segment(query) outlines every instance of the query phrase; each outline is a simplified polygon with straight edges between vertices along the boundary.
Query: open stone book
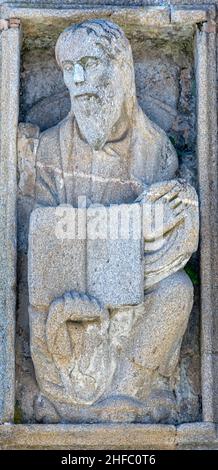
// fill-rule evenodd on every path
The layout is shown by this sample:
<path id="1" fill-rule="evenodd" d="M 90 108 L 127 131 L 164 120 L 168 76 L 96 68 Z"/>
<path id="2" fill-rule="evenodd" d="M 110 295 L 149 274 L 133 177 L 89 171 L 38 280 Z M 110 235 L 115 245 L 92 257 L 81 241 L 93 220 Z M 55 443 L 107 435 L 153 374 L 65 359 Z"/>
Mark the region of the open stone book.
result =
<path id="1" fill-rule="evenodd" d="M 143 286 L 144 282 L 143 259 L 142 226 L 142 209 L 140 204 L 125 204 L 106 207 L 102 206 L 76 209 L 69 206 L 60 206 L 56 208 L 38 208 L 33 211 L 31 216 L 29 236 L 29 286 L 30 304 L 34 306 L 40 305 L 48 306 L 54 298 L 62 295 L 68 291 L 75 291 L 92 295 L 102 304 L 108 307 L 139 304 L 143 301 Z"/>

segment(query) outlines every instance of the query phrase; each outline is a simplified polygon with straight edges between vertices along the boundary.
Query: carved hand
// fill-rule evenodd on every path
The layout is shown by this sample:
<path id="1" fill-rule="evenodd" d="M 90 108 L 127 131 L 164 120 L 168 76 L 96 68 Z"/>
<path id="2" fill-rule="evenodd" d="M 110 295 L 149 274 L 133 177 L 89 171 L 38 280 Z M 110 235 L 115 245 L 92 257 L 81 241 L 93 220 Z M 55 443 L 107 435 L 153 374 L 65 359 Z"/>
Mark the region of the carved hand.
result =
<path id="1" fill-rule="evenodd" d="M 189 201 L 184 199 L 184 193 L 182 198 L 181 193 L 184 189 L 185 183 L 182 181 L 172 180 L 172 181 L 154 184 L 139 197 L 136 201 L 142 203 L 144 207 L 144 218 L 143 222 L 144 228 L 144 237 L 146 242 L 150 242 L 159 238 L 169 232 L 183 221 L 186 215 L 186 211 L 189 205 Z"/>
<path id="2" fill-rule="evenodd" d="M 55 300 L 51 303 L 46 324 L 46 334 L 48 349 L 52 354 L 57 348 L 57 337 L 61 343 L 61 337 L 64 341 L 60 352 L 60 348 L 58 345 L 59 355 L 70 357 L 70 348 L 66 325 L 68 321 L 77 322 L 89 322 L 98 320 L 104 323 L 105 329 L 107 329 L 109 315 L 107 310 L 102 307 L 95 298 L 75 292 L 67 292 L 61 297 Z"/>

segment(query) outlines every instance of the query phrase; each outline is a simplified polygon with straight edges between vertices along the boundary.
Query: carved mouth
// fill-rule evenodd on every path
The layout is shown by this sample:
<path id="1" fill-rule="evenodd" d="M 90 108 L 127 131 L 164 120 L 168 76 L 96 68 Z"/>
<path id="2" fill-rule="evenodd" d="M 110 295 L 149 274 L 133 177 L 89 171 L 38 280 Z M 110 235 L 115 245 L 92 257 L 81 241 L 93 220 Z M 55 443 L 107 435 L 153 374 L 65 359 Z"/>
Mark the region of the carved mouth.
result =
<path id="1" fill-rule="evenodd" d="M 99 99 L 99 97 L 96 93 L 88 92 L 84 92 L 86 93 L 82 93 L 75 95 L 75 98 L 78 99 L 82 98 L 83 99 L 88 100 L 94 97 L 94 98 Z"/>

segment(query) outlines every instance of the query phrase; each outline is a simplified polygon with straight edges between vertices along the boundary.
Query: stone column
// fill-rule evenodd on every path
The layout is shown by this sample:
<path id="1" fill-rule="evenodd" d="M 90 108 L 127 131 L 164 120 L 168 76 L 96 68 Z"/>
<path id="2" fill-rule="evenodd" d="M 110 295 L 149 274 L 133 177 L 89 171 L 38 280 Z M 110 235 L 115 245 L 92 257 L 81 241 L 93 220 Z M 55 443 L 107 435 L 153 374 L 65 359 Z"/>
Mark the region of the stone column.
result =
<path id="1" fill-rule="evenodd" d="M 0 64 L 0 422 L 13 422 L 14 412 L 15 378 L 15 350 L 14 346 L 15 332 L 16 279 L 16 174 L 17 152 L 16 146 L 18 117 L 19 109 L 19 73 L 20 51 L 20 31 L 19 20 L 9 20 L 11 21 L 0 20 L 0 55 L 1 59 Z"/>
<path id="2" fill-rule="evenodd" d="M 200 239 L 201 273 L 201 352 L 202 366 L 201 370 L 202 382 L 202 394 L 203 416 L 203 421 L 217 421 L 218 417 L 218 407 L 216 385 L 216 376 L 214 367 L 216 358 L 214 354 L 218 352 L 218 345 L 215 340 L 214 332 L 217 313 L 217 305 L 216 305 L 218 282 L 218 255 L 217 236 L 218 232 L 217 213 L 217 200 L 218 196 L 217 185 L 217 108 L 216 85 L 216 35 L 215 22 L 210 20 L 198 27 L 196 41 L 196 69 L 197 91 L 197 141 L 198 163 L 200 207 L 201 220 Z"/>

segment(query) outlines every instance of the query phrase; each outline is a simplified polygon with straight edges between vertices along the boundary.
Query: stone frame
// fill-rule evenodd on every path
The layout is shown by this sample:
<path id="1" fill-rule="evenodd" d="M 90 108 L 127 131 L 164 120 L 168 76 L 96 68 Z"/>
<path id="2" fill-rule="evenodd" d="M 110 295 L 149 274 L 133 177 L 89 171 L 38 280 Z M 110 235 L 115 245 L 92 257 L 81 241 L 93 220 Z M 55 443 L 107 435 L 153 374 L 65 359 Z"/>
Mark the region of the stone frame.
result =
<path id="1" fill-rule="evenodd" d="M 5 449 L 123 449 L 131 449 L 218 448 L 218 440 L 216 426 L 218 419 L 218 368 L 216 362 L 218 355 L 218 322 L 215 317 L 218 300 L 217 290 L 218 286 L 218 221 L 216 203 L 218 196 L 217 173 L 217 111 L 216 88 L 216 10 L 214 5 L 163 7 L 136 7 L 132 8 L 104 7 L 81 9 L 72 8 L 60 9 L 21 8 L 4 4 L 0 8 L 0 95 L 1 99 L 0 122 L 0 277 L 0 420 L 0 448 Z M 27 23 L 39 24 L 42 20 L 46 22 L 61 20 L 65 21 L 108 16 L 115 22 L 121 20 L 146 27 L 176 26 L 195 25 L 196 29 L 195 42 L 196 46 L 195 59 L 195 71 L 197 87 L 197 149 L 200 207 L 201 220 L 200 227 L 201 312 L 201 358 L 202 422 L 178 425 L 106 424 L 74 425 L 14 424 L 15 354 L 14 350 L 15 328 L 16 282 L 16 146 L 19 104 L 19 69 L 21 41 L 21 25 Z"/>

